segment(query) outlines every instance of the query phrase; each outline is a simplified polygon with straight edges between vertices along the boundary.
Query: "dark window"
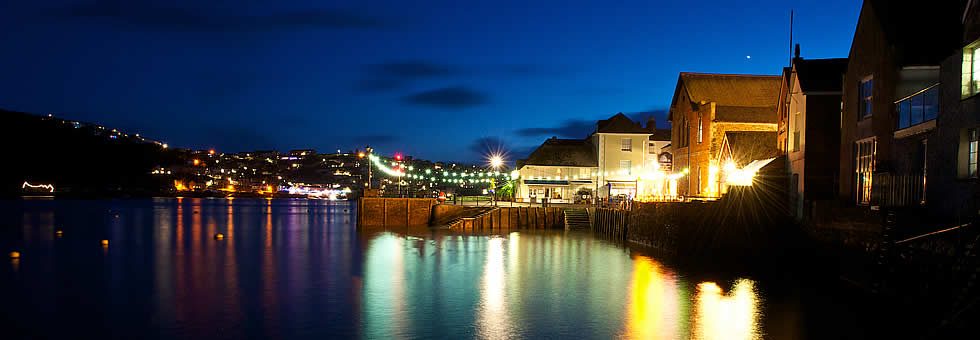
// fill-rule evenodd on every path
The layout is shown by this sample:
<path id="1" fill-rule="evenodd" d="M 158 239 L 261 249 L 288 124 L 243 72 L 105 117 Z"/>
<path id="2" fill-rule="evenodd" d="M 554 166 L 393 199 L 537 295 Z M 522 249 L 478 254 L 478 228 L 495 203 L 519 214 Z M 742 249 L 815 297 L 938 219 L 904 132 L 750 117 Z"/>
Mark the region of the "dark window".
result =
<path id="1" fill-rule="evenodd" d="M 923 122 L 923 98 L 920 94 L 909 99 L 911 103 L 910 116 L 910 125 L 915 125 L 919 124 Z"/>
<path id="2" fill-rule="evenodd" d="M 898 104 L 899 117 L 898 126 L 899 129 L 910 126 L 910 101 L 906 100 Z"/>
<path id="3" fill-rule="evenodd" d="M 902 129 L 929 121 L 934 120 L 938 117 L 938 84 L 929 88 L 914 95 L 904 99 L 896 104 L 896 109 L 898 112 L 898 119 L 896 123 L 896 129 Z"/>
<path id="4" fill-rule="evenodd" d="M 928 90 L 924 93 L 924 121 L 935 120 L 938 116 L 938 86 L 932 88 Z"/>
<path id="5" fill-rule="evenodd" d="M 868 80 L 862 81 L 859 86 L 859 95 L 860 101 L 859 105 L 860 117 L 867 117 L 872 115 L 873 91 L 873 78 L 868 77 Z"/>

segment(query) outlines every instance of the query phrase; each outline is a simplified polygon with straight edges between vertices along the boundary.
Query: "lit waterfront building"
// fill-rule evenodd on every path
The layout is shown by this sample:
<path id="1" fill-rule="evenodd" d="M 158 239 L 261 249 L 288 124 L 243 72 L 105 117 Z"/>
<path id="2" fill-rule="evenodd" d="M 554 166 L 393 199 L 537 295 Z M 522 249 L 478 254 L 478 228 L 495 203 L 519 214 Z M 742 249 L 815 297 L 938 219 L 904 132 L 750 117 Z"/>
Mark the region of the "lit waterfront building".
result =
<path id="1" fill-rule="evenodd" d="M 628 198 L 648 200 L 671 199 L 676 197 L 676 174 L 670 173 L 672 156 L 664 151 L 670 143 L 670 131 L 666 129 L 656 129 L 655 119 L 649 118 L 646 128 L 620 113 L 605 120 L 598 121 L 594 132 L 585 139 L 559 139 L 554 137 L 546 141 L 525 160 L 518 161 L 518 176 L 516 200 L 527 202 L 537 202 L 546 197 L 552 202 L 559 203 L 585 202 L 597 197 L 601 199 L 615 198 L 620 199 Z"/>
<path id="2" fill-rule="evenodd" d="M 680 73 L 667 119 L 672 123 L 672 142 L 674 171 L 685 172 L 687 176 L 677 182 L 678 194 L 683 196 L 712 198 L 720 196 L 722 179 L 724 178 L 723 167 L 718 158 L 725 134 L 732 131 L 777 131 L 777 114 L 781 77 L 765 75 L 734 75 L 691 73 Z"/>

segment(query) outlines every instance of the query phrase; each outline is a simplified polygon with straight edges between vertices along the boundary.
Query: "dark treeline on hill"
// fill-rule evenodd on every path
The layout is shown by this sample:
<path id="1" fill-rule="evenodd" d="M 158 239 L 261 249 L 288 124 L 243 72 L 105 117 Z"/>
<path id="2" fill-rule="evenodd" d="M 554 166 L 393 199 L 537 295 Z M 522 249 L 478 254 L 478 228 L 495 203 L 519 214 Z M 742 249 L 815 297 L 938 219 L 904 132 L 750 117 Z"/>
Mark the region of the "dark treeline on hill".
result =
<path id="1" fill-rule="evenodd" d="M 136 136 L 126 135 L 108 128 L 65 120 L 58 118 L 4 110 L 0 110 L 0 121 L 7 131 L 0 135 L 7 151 L 4 157 L 3 175 L 0 179 L 0 194 L 7 197 L 21 195 L 24 181 L 34 184 L 53 184 L 59 192 L 83 195 L 110 195 L 156 193 L 168 187 L 167 181 L 151 174 L 153 168 L 177 162 L 177 153 L 153 142 L 147 142 Z"/>

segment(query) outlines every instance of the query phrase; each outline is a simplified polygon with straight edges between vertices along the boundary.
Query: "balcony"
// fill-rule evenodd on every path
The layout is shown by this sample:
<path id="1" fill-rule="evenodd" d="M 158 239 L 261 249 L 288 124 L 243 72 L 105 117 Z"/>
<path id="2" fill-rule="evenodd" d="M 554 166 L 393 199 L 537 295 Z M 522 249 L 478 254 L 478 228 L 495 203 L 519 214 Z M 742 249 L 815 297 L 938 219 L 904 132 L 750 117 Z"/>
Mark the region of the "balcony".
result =
<path id="1" fill-rule="evenodd" d="M 899 175 L 888 173 L 875 173 L 873 177 L 871 189 L 871 205 L 885 207 L 902 207 L 917 206 L 925 203 L 925 193 L 926 183 L 925 178 L 921 175 Z"/>
<path id="2" fill-rule="evenodd" d="M 935 122 L 939 112 L 938 99 L 939 84 L 937 83 L 920 90 L 895 102 L 896 108 L 897 116 L 894 137 L 897 138 L 903 138 L 931 130 L 935 128 Z"/>

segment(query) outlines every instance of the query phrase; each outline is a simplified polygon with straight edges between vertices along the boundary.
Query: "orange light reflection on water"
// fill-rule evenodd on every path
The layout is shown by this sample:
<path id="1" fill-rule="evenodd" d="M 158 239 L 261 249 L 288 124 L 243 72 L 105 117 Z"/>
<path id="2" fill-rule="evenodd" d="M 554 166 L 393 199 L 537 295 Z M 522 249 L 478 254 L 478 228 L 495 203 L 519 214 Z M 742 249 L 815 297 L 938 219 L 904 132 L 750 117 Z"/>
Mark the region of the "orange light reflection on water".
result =
<path id="1" fill-rule="evenodd" d="M 634 259 L 632 278 L 630 285 L 630 296 L 626 319 L 626 333 L 624 338 L 633 339 L 672 339 L 681 338 L 678 316 L 680 310 L 676 279 L 671 273 L 665 271 L 660 264 L 647 257 L 638 257 Z"/>
<path id="2" fill-rule="evenodd" d="M 762 335 L 759 326 L 760 313 L 758 309 L 758 299 L 754 281 L 746 279 L 739 279 L 735 283 L 731 292 L 725 295 L 720 287 L 714 282 L 702 282 L 697 287 L 697 292 L 692 339 L 761 339 Z"/>

